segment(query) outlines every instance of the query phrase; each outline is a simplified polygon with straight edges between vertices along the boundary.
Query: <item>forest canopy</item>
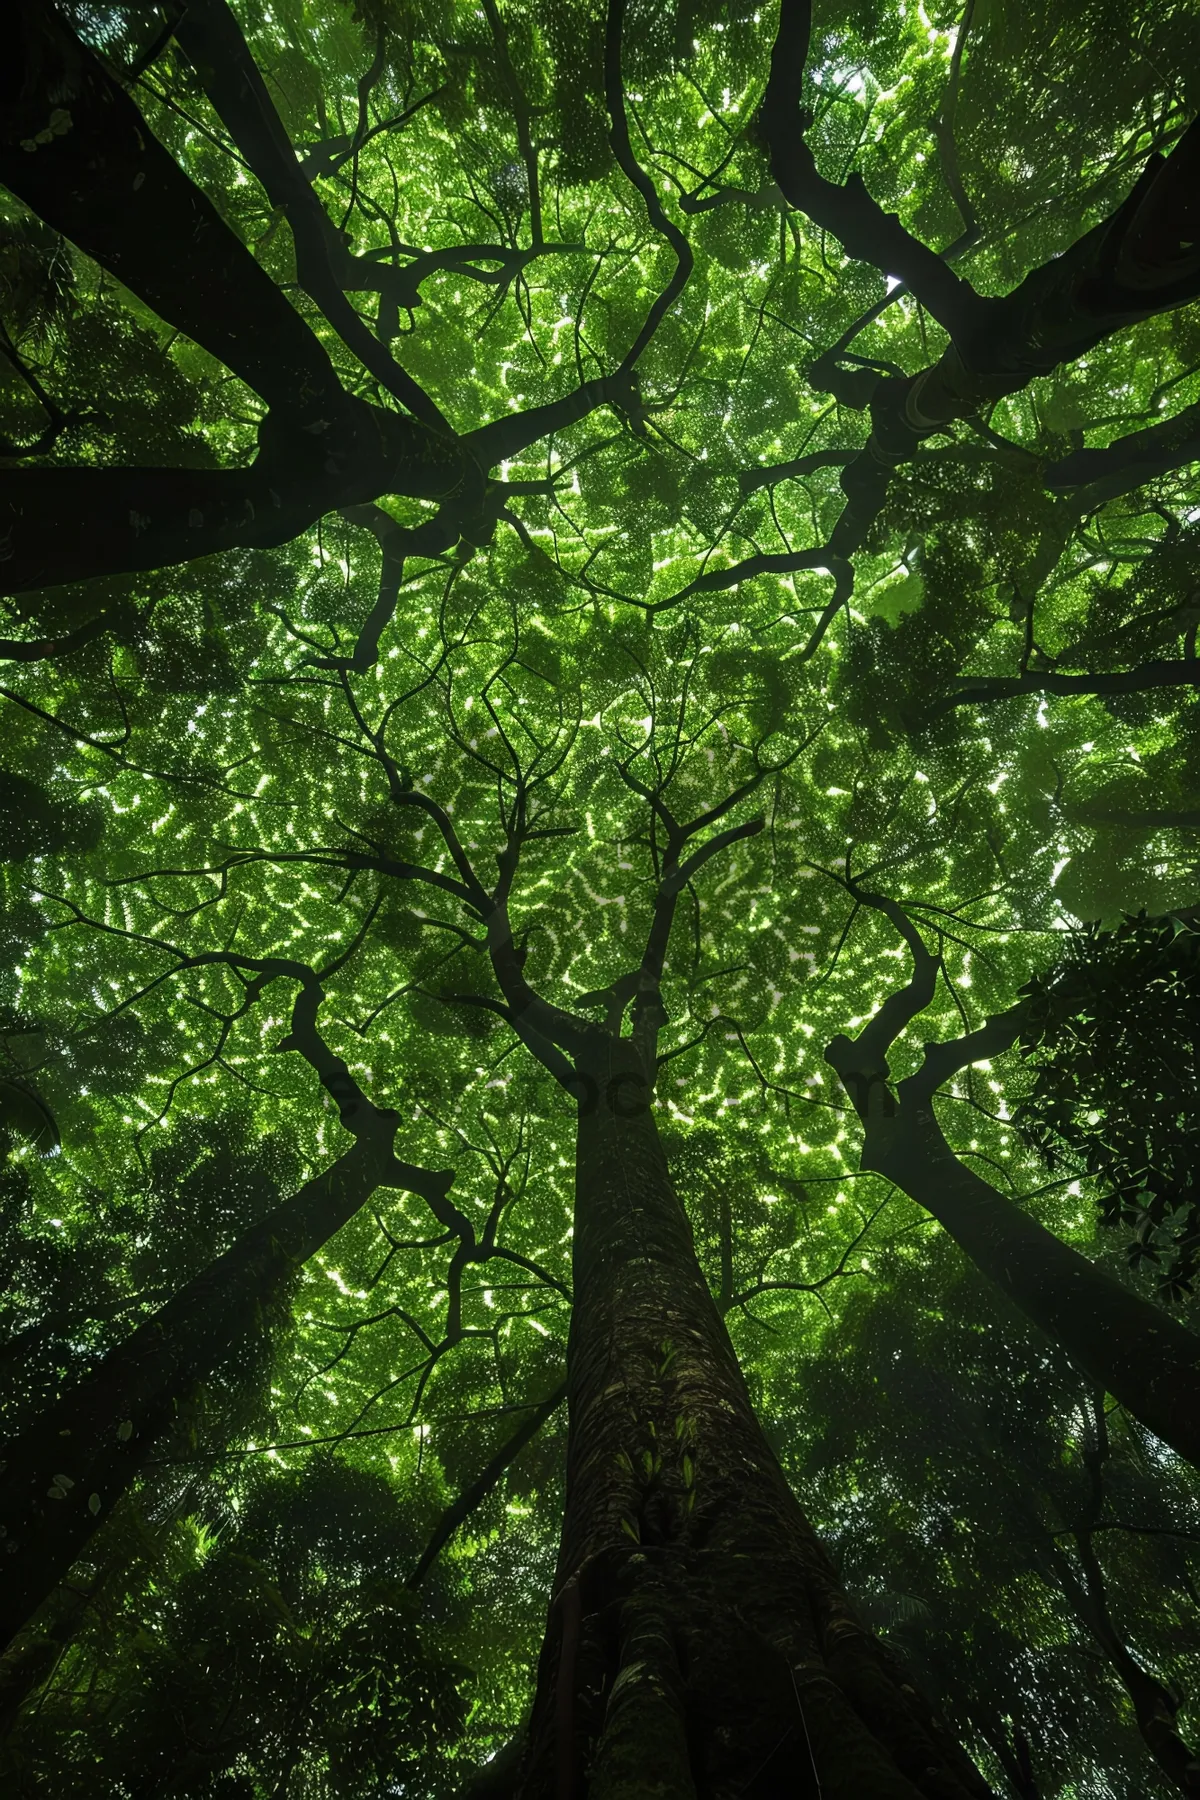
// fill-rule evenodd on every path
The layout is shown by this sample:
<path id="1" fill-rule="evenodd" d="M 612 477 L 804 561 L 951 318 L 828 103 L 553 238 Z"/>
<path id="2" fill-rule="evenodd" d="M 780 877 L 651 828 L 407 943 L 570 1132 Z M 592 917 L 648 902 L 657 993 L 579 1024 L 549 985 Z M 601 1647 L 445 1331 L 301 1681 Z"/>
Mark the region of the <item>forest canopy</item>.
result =
<path id="1" fill-rule="evenodd" d="M 675 0 L 18 0 L 0 88 L 0 1777 L 16 1796 L 673 1800 L 1121 1800 L 1200 1791 L 1200 1196 L 1200 878 L 1200 10 L 1193 0 Z"/>

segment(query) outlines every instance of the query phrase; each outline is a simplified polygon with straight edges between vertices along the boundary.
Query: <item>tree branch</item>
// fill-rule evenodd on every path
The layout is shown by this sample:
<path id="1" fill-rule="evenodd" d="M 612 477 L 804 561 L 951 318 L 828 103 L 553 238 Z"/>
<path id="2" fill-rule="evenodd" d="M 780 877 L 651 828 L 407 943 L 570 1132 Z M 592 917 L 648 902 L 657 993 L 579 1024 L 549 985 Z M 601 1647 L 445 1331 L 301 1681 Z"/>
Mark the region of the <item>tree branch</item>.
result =
<path id="1" fill-rule="evenodd" d="M 16 52 L 3 85 L 8 111 L 0 137 L 0 180 L 41 217 L 100 263 L 170 323 L 240 376 L 281 417 L 320 434 L 345 406 L 345 394 L 318 339 L 205 197 L 157 140 L 131 99 L 55 12 L 30 0 L 18 0 Z M 30 152 L 20 146 L 47 129 L 52 135 Z"/>
<path id="2" fill-rule="evenodd" d="M 768 147 L 773 177 L 791 205 L 837 237 L 851 256 L 903 281 L 953 339 L 964 335 L 988 305 L 936 253 L 910 235 L 895 215 L 888 214 L 873 200 L 857 172 L 840 185 L 821 176 L 804 137 L 809 121 L 799 105 L 811 30 L 811 0 L 782 0 L 779 26 L 772 52 L 770 74 L 757 128 Z"/>
<path id="3" fill-rule="evenodd" d="M 195 69 L 209 99 L 274 206 L 285 212 L 294 237 L 299 281 L 346 344 L 381 385 L 429 429 L 453 437 L 453 429 L 437 405 L 395 360 L 346 299 L 342 265 L 349 261 L 347 249 L 308 182 L 235 17 L 224 0 L 190 0 L 176 27 L 176 38 Z"/>
<path id="4" fill-rule="evenodd" d="M 899 1035 L 932 1002 L 942 959 L 929 951 L 919 930 L 898 902 L 866 890 L 850 878 L 823 871 L 839 882 L 859 904 L 873 908 L 887 918 L 908 946 L 913 962 L 912 976 L 905 987 L 887 998 L 854 1040 L 839 1033 L 825 1050 L 825 1060 L 835 1069 L 864 1124 L 873 1101 L 884 1088 L 889 1075 L 887 1053 Z"/>
<path id="5" fill-rule="evenodd" d="M 966 704 L 990 704 L 1000 700 L 1035 693 L 1070 695 L 1097 695 L 1139 692 L 1160 688 L 1200 685 L 1200 659 L 1152 661 L 1130 670 L 1105 673 L 1070 675 L 1049 671 L 1030 671 L 1015 677 L 964 677 L 960 689 L 932 709 L 938 712 Z"/>
<path id="6" fill-rule="evenodd" d="M 605 36 L 605 94 L 610 123 L 610 141 L 618 167 L 643 198 L 652 226 L 664 237 L 676 256 L 676 268 L 665 289 L 656 298 L 634 342 L 620 364 L 616 378 L 629 377 L 660 324 L 685 287 L 693 269 L 693 256 L 689 240 L 667 214 L 654 184 L 634 155 L 629 137 L 621 64 L 621 50 L 627 0 L 609 0 Z"/>
<path id="7" fill-rule="evenodd" d="M 444 1510 L 427 1544 L 405 1584 L 410 1590 L 419 1587 L 443 1548 L 456 1531 L 477 1508 L 497 1484 L 520 1453 L 567 1398 L 567 1384 L 565 1380 L 547 1399 L 531 1410 L 530 1415 L 492 1458 L 476 1480 L 460 1493 L 456 1500 Z"/>
<path id="8" fill-rule="evenodd" d="M 1017 1041 L 1026 1017 L 1025 1007 L 1019 1003 L 1003 1013 L 989 1017 L 982 1026 L 955 1039 L 925 1045 L 922 1063 L 918 1070 L 897 1085 L 897 1096 L 901 1104 L 910 1099 L 915 1103 L 927 1102 L 940 1086 L 961 1069 L 1001 1054 Z"/>
<path id="9" fill-rule="evenodd" d="M 1105 448 L 1083 448 L 1044 469 L 1045 486 L 1056 492 L 1084 489 L 1079 499 L 1090 504 L 1117 497 L 1157 477 L 1180 470 L 1200 460 L 1200 402 L 1186 408 L 1174 418 L 1119 438 Z"/>

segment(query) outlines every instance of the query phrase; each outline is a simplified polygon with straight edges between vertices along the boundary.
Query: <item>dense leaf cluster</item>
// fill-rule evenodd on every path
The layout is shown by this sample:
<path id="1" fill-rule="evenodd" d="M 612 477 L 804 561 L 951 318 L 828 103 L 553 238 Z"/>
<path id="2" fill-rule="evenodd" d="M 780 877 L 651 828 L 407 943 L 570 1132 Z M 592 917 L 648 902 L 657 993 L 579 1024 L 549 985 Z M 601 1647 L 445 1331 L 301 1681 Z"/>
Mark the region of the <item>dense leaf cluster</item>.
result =
<path id="1" fill-rule="evenodd" d="M 1022 1048 L 1035 1076 L 1015 1115 L 1022 1131 L 1052 1166 L 1061 1153 L 1101 1184 L 1103 1219 L 1133 1234 L 1128 1253 L 1132 1264 L 1147 1258 L 1158 1267 L 1167 1293 L 1190 1292 L 1200 1254 L 1200 1194 L 1197 1190 L 1195 1115 L 1200 1076 L 1200 943 L 1193 923 L 1171 918 L 1151 922 L 1143 915 L 1110 930 L 1085 925 L 1070 941 L 1065 957 L 1031 981 Z"/>

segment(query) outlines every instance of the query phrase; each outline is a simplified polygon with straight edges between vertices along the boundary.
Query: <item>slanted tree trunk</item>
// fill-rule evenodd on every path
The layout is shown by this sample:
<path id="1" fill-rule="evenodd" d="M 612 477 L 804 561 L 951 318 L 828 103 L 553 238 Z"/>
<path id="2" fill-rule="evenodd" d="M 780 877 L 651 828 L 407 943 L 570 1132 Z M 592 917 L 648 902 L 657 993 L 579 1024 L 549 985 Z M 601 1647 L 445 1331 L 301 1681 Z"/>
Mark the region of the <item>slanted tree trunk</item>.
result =
<path id="1" fill-rule="evenodd" d="M 894 1182 L 943 1226 L 978 1267 L 1018 1309 L 1066 1352 L 1079 1368 L 1181 1456 L 1200 1468 L 1200 1339 L 1163 1309 L 1145 1300 L 1099 1268 L 961 1162 L 948 1143 L 935 1116 L 931 1087 L 920 1073 L 899 1083 L 893 1095 L 884 1073 L 871 1069 L 848 1038 L 838 1037 L 825 1053 L 849 1092 L 865 1128 L 861 1166 Z M 926 1057 L 943 1046 L 929 1046 Z"/>
<path id="2" fill-rule="evenodd" d="M 893 1657 L 857 1621 L 761 1430 L 730 1341 L 697 1262 L 690 1225 L 671 1184 L 640 1061 L 631 1041 L 611 1039 L 580 1067 L 573 1310 L 568 1357 L 570 1421 L 566 1514 L 528 1742 L 515 1794 L 526 1800 L 634 1800 L 634 1796 L 792 1796 L 826 1800 L 965 1800 L 988 1795 L 988 1787 Z"/>
<path id="3" fill-rule="evenodd" d="M 8 1644 L 57 1586 L 137 1474 L 156 1440 L 202 1380 L 250 1333 L 289 1272 L 309 1258 L 346 1223 L 381 1185 L 406 1187 L 436 1202 L 446 1194 L 451 1178 L 398 1162 L 391 1148 L 398 1115 L 380 1112 L 375 1123 L 331 1168 L 302 1187 L 199 1274 L 0 1451 L 0 1648 Z"/>
<path id="4" fill-rule="evenodd" d="M 178 330 L 184 331 L 236 374 L 277 413 L 301 430 L 327 426 L 345 406 L 346 395 L 322 343 L 206 197 L 156 139 L 134 102 L 56 9 L 37 0 L 19 0 L 7 21 L 6 53 L 0 73 L 0 181 L 43 219 L 107 269 Z"/>

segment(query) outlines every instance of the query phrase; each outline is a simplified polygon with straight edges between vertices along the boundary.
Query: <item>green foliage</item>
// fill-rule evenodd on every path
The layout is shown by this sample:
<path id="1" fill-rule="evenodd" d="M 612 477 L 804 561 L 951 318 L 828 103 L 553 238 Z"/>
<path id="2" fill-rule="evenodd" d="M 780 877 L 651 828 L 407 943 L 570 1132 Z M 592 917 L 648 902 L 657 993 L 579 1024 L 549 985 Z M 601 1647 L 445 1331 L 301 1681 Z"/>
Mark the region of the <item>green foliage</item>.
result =
<path id="1" fill-rule="evenodd" d="M 235 0 L 233 11 L 329 229 L 323 248 L 351 315 L 322 312 L 298 229 L 154 8 L 79 3 L 65 9 L 246 253 L 226 324 L 263 271 L 282 322 L 307 324 L 348 392 L 402 421 L 376 350 L 417 381 L 458 433 L 511 433 L 462 506 L 372 489 L 280 544 L 231 531 L 203 556 L 2 599 L 0 854 L 0 1404 L 6 1433 L 20 1430 L 280 1205 L 354 1149 L 346 1098 L 397 1117 L 396 1155 L 456 1177 L 445 1205 L 385 1186 L 260 1300 L 251 1331 L 201 1379 L 179 1375 L 173 1415 L 136 1482 L 0 1669 L 12 1792 L 262 1800 L 455 1793 L 527 1714 L 561 1530 L 567 1422 L 561 1407 L 480 1494 L 473 1485 L 565 1373 L 572 1287 L 574 1112 L 529 1012 L 506 1002 L 487 953 L 491 892 L 504 869 L 516 969 L 545 1001 L 598 1023 L 639 967 L 661 904 L 671 821 L 707 819 L 687 850 L 738 834 L 681 880 L 656 990 L 639 1001 L 659 1022 L 655 1120 L 762 1422 L 870 1623 L 898 1648 L 1000 1788 L 1023 1735 L 1044 1800 L 1142 1800 L 1156 1788 L 1114 1660 L 1072 1597 L 1090 1532 L 1119 1638 L 1190 1707 L 1196 1683 L 1195 1481 L 981 1291 L 915 1208 L 859 1163 L 859 1127 L 823 1051 L 903 989 L 910 970 L 893 924 L 846 889 L 851 877 L 901 903 L 940 955 L 935 993 L 890 1051 L 893 1075 L 1027 995 L 1024 1050 L 966 1070 L 938 1094 L 938 1120 L 962 1160 L 1140 1292 L 1154 1272 L 1186 1310 L 1200 1242 L 1194 1170 L 1196 935 L 1200 722 L 1192 685 L 1103 681 L 1196 656 L 1198 535 L 1194 467 L 1072 490 L 1048 479 L 1062 459 L 1162 425 L 1178 451 L 1200 396 L 1197 307 L 1148 318 L 919 444 L 846 556 L 844 472 L 873 427 L 861 404 L 881 371 L 910 378 L 937 361 L 946 340 L 929 307 L 781 197 L 757 129 L 776 17 L 746 0 L 629 0 L 620 55 L 630 146 L 694 265 L 658 315 L 677 255 L 613 148 L 598 0 Z M 1200 16 L 1191 0 L 817 1 L 802 97 L 819 174 L 865 190 L 983 294 L 1004 295 L 1121 203 L 1153 147 L 1170 148 L 1200 104 Z M 108 467 L 245 474 L 268 439 L 262 398 L 48 225 L 8 198 L 0 218 L 0 479 Z M 683 1427 L 667 1453 L 630 1436 L 631 1471 L 676 1454 L 688 1495 L 704 1482 Z M 444 1512 L 471 1497 L 421 1585 L 406 1586 Z M 306 1002 L 336 1075 L 303 1053 Z M 1128 1268 L 1097 1219 L 1131 1238 Z"/>
<path id="2" fill-rule="evenodd" d="M 195 1566 L 177 1579 L 169 1595 L 147 1596 L 146 1618 L 126 1635 L 100 1705 L 75 1705 L 69 1688 L 55 1705 L 31 1719 L 17 1742 L 17 1780 L 24 1760 L 41 1759 L 48 1776 L 87 1796 L 151 1793 L 209 1796 L 277 1791 L 300 1763 L 341 1796 L 376 1795 L 382 1781 L 409 1783 L 432 1768 L 436 1748 L 462 1730 L 461 1669 L 430 1646 L 418 1620 L 416 1600 L 390 1571 L 413 1549 L 408 1521 L 389 1483 L 378 1476 L 315 1456 L 303 1474 L 247 1481 L 238 1511 L 196 1545 Z"/>
<path id="3" fill-rule="evenodd" d="M 98 808 L 58 799 L 46 788 L 17 770 L 9 769 L 0 771 L 0 852 L 5 861 L 19 862 L 31 856 L 55 856 L 72 851 L 83 851 L 96 847 L 104 828 L 103 814 Z"/>
<path id="4" fill-rule="evenodd" d="M 1195 1588 L 1191 1504 L 1185 1484 L 1157 1465 L 1154 1449 L 1115 1412 L 1106 1419 L 1077 1373 L 995 1302 L 958 1255 L 924 1230 L 921 1263 L 895 1263 L 873 1288 L 859 1287 L 842 1316 L 836 1355 L 814 1355 L 804 1366 L 804 1408 L 779 1420 L 790 1474 L 803 1483 L 853 1597 L 923 1684 L 939 1692 L 952 1717 L 977 1722 L 984 1756 L 999 1773 L 1018 1733 L 1027 1738 L 1041 1785 L 1067 1793 L 1099 1787 L 1126 1800 L 1171 1790 L 1143 1760 L 1128 1698 L 1098 1652 L 1080 1557 L 1091 1547 L 1099 1558 L 1101 1593 L 1135 1654 L 1181 1696 L 1195 1693 Z"/>
<path id="5" fill-rule="evenodd" d="M 1192 922 L 1140 915 L 1109 931 L 1087 925 L 1072 937 L 1061 960 L 1029 984 L 1022 1050 L 1035 1076 L 1015 1115 L 1019 1128 L 1052 1168 L 1060 1156 L 1099 1182 L 1102 1221 L 1125 1232 L 1131 1265 L 1147 1259 L 1158 1268 L 1164 1293 L 1174 1296 L 1191 1291 L 1200 1254 L 1200 1196 L 1197 1192 L 1195 1119 L 1200 1092 L 1200 941 Z"/>
<path id="6" fill-rule="evenodd" d="M 0 222 L 0 283 L 4 312 L 17 344 L 27 337 L 40 342 L 50 333 L 56 322 L 69 312 L 75 297 L 75 270 L 66 241 L 34 217 L 28 216 L 21 218 L 7 218 Z"/>

